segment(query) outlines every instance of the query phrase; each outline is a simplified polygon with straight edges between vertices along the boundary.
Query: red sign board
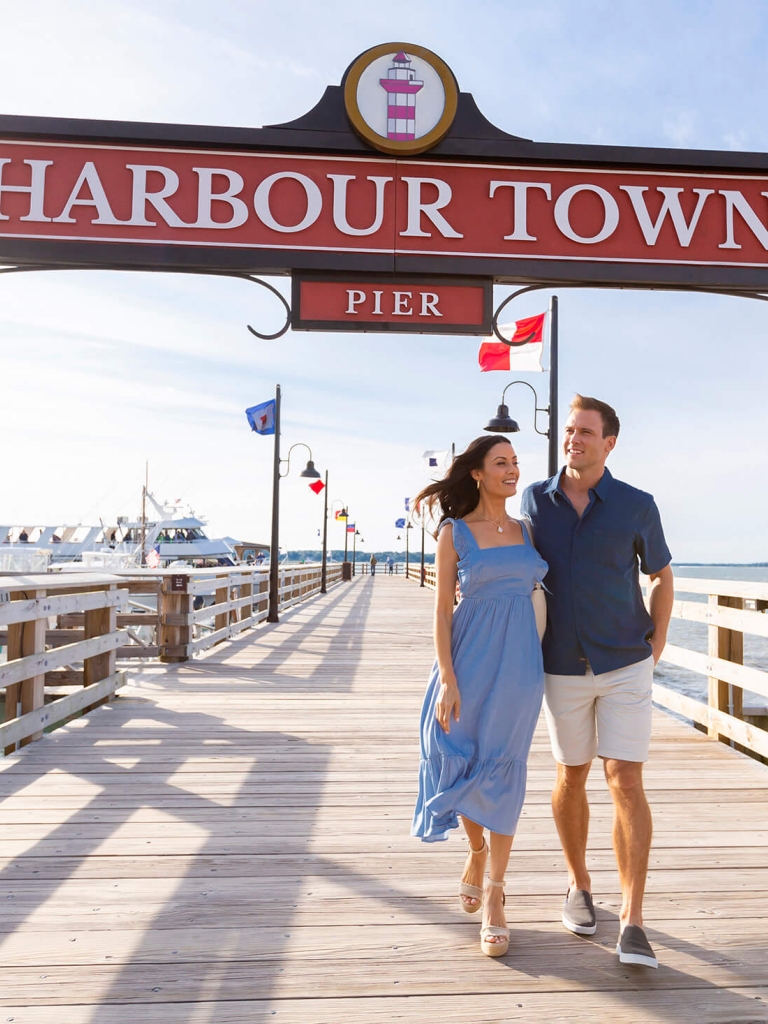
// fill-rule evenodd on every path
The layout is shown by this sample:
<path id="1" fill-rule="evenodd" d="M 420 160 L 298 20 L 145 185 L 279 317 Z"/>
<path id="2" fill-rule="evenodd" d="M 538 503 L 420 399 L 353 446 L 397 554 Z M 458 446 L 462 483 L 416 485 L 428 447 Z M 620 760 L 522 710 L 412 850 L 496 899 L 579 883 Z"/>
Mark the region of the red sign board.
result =
<path id="1" fill-rule="evenodd" d="M 66 264 L 83 260 L 101 245 L 144 246 L 146 264 L 152 261 L 151 247 L 164 247 L 157 261 L 169 268 L 193 264 L 184 249 L 218 250 L 217 266 L 244 266 L 226 254 L 250 252 L 248 269 L 279 272 L 312 267 L 340 268 L 332 254 L 363 254 L 377 260 L 363 265 L 396 271 L 415 269 L 413 258 L 426 258 L 437 273 L 465 272 L 474 265 L 485 275 L 492 259 L 496 279 L 513 278 L 521 260 L 540 265 L 544 277 L 548 262 L 751 267 L 768 267 L 768 176 L 744 173 L 705 173 L 414 160 L 254 152 L 159 148 L 0 140 L 0 256 L 5 242 L 27 240 L 57 243 Z"/>
<path id="2" fill-rule="evenodd" d="M 478 335 L 491 335 L 492 303 L 492 281 L 488 279 L 421 278 L 401 275 L 394 281 L 381 276 L 351 275 L 343 276 L 293 274 L 291 328 L 299 330 L 391 331 L 399 333 L 440 333 Z"/>

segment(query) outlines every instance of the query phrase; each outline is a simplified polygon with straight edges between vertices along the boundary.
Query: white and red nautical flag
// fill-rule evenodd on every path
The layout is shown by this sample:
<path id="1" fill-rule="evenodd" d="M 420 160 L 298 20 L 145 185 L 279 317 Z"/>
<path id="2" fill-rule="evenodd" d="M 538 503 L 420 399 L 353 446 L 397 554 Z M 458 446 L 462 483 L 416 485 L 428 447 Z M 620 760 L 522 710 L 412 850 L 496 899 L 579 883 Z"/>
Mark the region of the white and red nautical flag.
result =
<path id="1" fill-rule="evenodd" d="M 494 339 L 482 342 L 478 356 L 478 361 L 481 371 L 499 370 L 525 372 L 543 372 L 542 359 L 544 344 L 544 326 L 546 312 L 538 315 L 521 319 L 514 323 L 499 325 L 499 334 L 513 342 L 511 346 Z"/>
<path id="2" fill-rule="evenodd" d="M 325 485 L 321 480 L 315 480 L 309 484 L 309 488 L 316 494 L 320 494 L 323 489 L 324 489 Z"/>

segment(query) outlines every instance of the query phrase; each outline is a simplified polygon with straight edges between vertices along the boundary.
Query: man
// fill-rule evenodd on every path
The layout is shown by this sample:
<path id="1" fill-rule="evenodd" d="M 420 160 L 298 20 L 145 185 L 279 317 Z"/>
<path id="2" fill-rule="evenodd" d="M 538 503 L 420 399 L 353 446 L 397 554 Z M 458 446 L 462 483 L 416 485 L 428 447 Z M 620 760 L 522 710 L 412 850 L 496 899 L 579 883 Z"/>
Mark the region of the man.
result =
<path id="1" fill-rule="evenodd" d="M 658 512 L 652 496 L 613 478 L 604 464 L 616 444 L 620 425 L 614 409 L 597 399 L 575 395 L 565 427 L 564 447 L 565 465 L 555 477 L 526 488 L 520 511 L 531 519 L 537 547 L 550 566 L 546 577 L 548 622 L 543 642 L 545 677 L 545 712 L 558 771 L 552 797 L 553 813 L 570 876 L 562 917 L 564 927 L 579 935 L 595 934 L 596 921 L 586 860 L 589 813 L 585 784 L 594 756 L 601 757 L 614 806 L 613 842 L 622 891 L 619 938 L 616 950 L 621 962 L 655 967 L 659 965 L 643 929 L 642 906 L 652 833 L 651 813 L 643 790 L 642 765 L 647 759 L 651 729 L 653 668 L 664 648 L 674 595 L 673 574 Z M 649 577 L 649 611 L 644 607 L 637 566 Z"/>

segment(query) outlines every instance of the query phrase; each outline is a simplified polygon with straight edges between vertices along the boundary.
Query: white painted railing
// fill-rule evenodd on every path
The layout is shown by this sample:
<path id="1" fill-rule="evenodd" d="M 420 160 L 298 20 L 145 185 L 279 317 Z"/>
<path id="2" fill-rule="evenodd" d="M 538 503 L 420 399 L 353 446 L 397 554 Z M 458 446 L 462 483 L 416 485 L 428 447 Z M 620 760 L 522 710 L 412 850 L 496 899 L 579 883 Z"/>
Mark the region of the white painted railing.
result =
<path id="1" fill-rule="evenodd" d="M 44 729 L 108 700 L 125 681 L 125 672 L 117 670 L 117 661 L 135 658 L 158 659 L 164 662 L 181 662 L 264 621 L 268 613 L 269 567 L 245 566 L 196 570 L 136 570 L 105 574 L 85 572 L 50 572 L 42 574 L 0 576 L 0 648 L 7 648 L 7 659 L 0 663 L 0 691 L 5 691 L 5 722 L 0 725 L 0 749 L 7 752 L 41 737 Z M 321 568 L 319 564 L 279 567 L 279 610 L 286 611 L 320 592 Z M 327 589 L 342 581 L 341 564 L 327 565 Z M 213 605 L 203 602 L 212 595 Z"/>

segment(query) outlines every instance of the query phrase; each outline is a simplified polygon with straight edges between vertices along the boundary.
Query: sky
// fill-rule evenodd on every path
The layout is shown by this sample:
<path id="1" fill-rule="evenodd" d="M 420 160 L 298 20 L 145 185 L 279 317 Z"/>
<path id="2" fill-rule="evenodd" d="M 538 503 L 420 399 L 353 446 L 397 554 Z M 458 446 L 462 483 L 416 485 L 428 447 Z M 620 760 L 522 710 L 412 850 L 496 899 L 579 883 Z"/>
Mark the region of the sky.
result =
<path id="1" fill-rule="evenodd" d="M 477 338 L 297 333 L 267 343 L 245 329 L 276 330 L 282 321 L 278 300 L 247 282 L 165 274 L 66 271 L 0 276 L 0 524 L 95 522 L 138 514 L 146 460 L 151 489 L 159 499 L 181 499 L 208 520 L 210 535 L 269 540 L 272 440 L 251 433 L 242 411 L 283 389 L 283 452 L 295 443 L 308 444 L 318 469 L 329 472 L 331 503 L 348 505 L 368 550 L 402 549 L 393 521 L 403 514 L 403 499 L 425 484 L 422 451 L 466 446 L 493 413 L 510 375 L 477 370 Z M 306 113 L 360 52 L 378 43 L 403 38 L 440 54 L 489 120 L 510 133 L 540 141 L 768 151 L 765 111 L 768 7 L 763 0 L 697 0 L 657 0 L 573 0 L 352 3 L 171 0 L 29 0 L 23 5 L 4 4 L 0 113 L 241 126 L 281 123 Z M 684 292 L 560 290 L 560 424 L 574 391 L 594 395 L 614 404 L 622 420 L 621 436 L 608 464 L 614 475 L 655 494 L 675 561 L 768 561 L 768 451 L 766 431 L 768 303 Z M 308 454 L 296 448 L 281 489 L 281 547 L 317 547 L 323 505 L 299 476 Z M 524 485 L 546 476 L 546 440 L 533 432 L 533 395 L 517 386 L 506 396 L 522 431 L 514 437 Z M 545 310 L 549 291 L 516 300 L 515 318 Z M 547 375 L 522 374 L 547 405 Z M 330 543 L 343 546 L 343 528 L 331 522 Z M 288 279 L 272 279 L 288 295 Z"/>

